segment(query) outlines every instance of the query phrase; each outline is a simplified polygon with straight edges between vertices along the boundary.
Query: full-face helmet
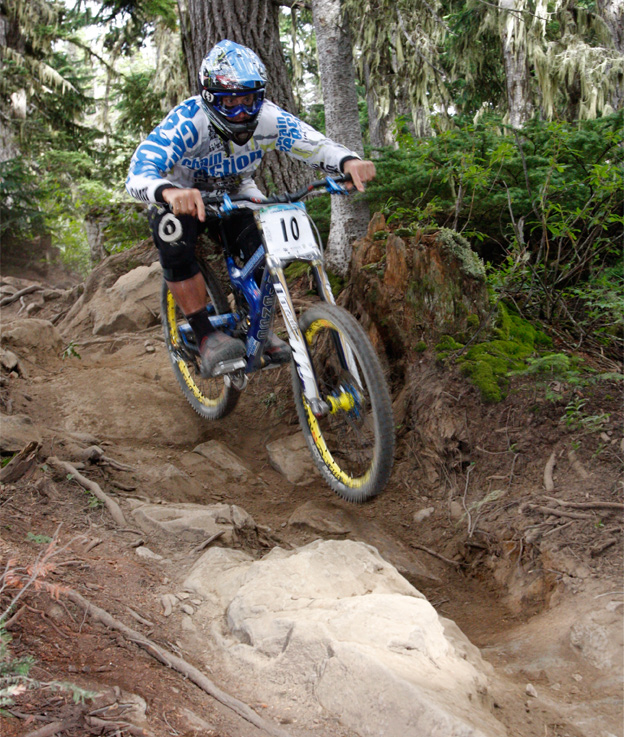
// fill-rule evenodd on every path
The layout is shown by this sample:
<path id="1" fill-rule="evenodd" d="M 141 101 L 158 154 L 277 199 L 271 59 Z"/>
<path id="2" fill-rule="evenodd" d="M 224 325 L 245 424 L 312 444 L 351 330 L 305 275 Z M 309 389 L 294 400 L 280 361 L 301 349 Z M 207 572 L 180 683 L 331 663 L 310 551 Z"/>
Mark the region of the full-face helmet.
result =
<path id="1" fill-rule="evenodd" d="M 228 40 L 223 40 L 214 46 L 202 61 L 199 72 L 199 84 L 204 107 L 212 124 L 223 139 L 233 141 L 239 145 L 244 145 L 252 136 L 257 126 L 258 116 L 263 102 L 266 83 L 266 70 L 264 65 L 255 53 L 248 48 Z M 236 98 L 240 98 L 239 105 Z"/>

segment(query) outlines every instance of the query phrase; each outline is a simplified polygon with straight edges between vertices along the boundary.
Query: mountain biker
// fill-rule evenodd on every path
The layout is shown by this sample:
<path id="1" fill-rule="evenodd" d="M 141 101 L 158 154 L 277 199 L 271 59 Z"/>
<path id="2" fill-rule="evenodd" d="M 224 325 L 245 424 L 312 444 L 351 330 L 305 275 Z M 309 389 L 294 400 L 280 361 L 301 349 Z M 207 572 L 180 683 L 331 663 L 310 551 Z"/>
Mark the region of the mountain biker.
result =
<path id="1" fill-rule="evenodd" d="M 360 159 L 358 154 L 333 141 L 265 98 L 266 70 L 258 56 L 248 48 L 224 39 L 216 44 L 203 59 L 198 75 L 200 93 L 177 106 L 135 150 L 126 182 L 127 191 L 136 199 L 153 204 L 148 214 L 151 228 L 169 290 L 191 326 L 200 350 L 202 376 L 210 376 L 219 362 L 242 357 L 246 354 L 244 342 L 213 328 L 209 320 L 206 289 L 194 252 L 198 235 L 207 228 L 212 238 L 219 240 L 223 227 L 227 242 L 244 261 L 261 245 L 260 236 L 249 213 L 222 221 L 207 217 L 200 191 L 245 195 L 259 200 L 264 197 L 251 177 L 266 152 L 276 149 L 330 174 L 349 173 L 356 188 L 363 192 L 363 183 L 375 177 L 374 163 Z M 263 355 L 275 364 L 290 360 L 290 347 L 271 332 Z"/>

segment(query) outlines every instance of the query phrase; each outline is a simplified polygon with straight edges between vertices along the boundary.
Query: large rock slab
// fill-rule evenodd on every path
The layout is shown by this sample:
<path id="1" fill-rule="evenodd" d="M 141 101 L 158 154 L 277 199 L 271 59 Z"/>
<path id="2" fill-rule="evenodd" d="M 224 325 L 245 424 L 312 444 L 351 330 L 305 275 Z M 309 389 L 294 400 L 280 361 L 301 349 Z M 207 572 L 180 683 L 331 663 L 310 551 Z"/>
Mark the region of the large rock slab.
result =
<path id="1" fill-rule="evenodd" d="M 162 271 L 159 263 L 155 262 L 150 265 L 142 265 L 122 275 L 110 287 L 102 286 L 93 293 L 85 294 L 70 313 L 64 322 L 63 328 L 66 334 L 91 326 L 94 335 L 109 335 L 120 331 L 133 332 L 143 330 L 157 324 L 159 320 L 159 298 L 162 281 Z"/>
<path id="2" fill-rule="evenodd" d="M 296 702 L 299 722 L 325 714 L 364 737 L 404 737 L 411 735 L 426 737 L 502 737 L 506 732 L 493 715 L 488 690 L 488 667 L 454 624 L 441 619 L 423 596 L 370 546 L 353 541 L 318 541 L 294 551 L 275 549 L 259 562 L 237 551 L 210 550 L 196 563 L 183 585 L 206 600 L 195 619 L 205 617 L 202 628 L 211 627 L 222 650 L 203 654 L 212 663 L 216 653 L 226 666 L 246 670 L 244 689 L 253 688 L 246 696 L 271 703 L 277 719 Z"/>
<path id="3" fill-rule="evenodd" d="M 397 568 L 399 572 L 410 580 L 440 581 L 428 559 L 416 553 L 387 533 L 377 525 L 361 515 L 358 510 L 339 503 L 312 501 L 305 503 L 296 509 L 288 520 L 289 525 L 301 527 L 324 536 L 344 537 L 365 542 L 375 547 L 384 558 Z"/>
<path id="4" fill-rule="evenodd" d="M 254 520 L 243 510 L 235 505 L 220 504 L 212 505 L 182 504 L 147 504 L 133 509 L 132 515 L 137 525 L 147 534 L 155 537 L 162 542 L 176 544 L 185 543 L 198 544 L 215 535 L 220 534 L 219 540 L 222 544 L 231 545 L 238 541 L 242 531 L 250 531 L 256 528 Z"/>

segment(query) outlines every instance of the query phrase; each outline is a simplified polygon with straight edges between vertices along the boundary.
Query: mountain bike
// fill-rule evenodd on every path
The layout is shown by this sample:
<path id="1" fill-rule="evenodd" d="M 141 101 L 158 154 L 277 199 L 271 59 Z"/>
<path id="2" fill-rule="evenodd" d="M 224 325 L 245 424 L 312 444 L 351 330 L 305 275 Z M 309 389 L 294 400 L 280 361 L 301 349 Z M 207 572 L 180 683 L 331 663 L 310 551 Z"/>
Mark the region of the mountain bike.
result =
<path id="1" fill-rule="evenodd" d="M 243 340 L 247 348 L 246 357 L 222 362 L 210 379 L 201 376 L 198 348 L 192 330 L 163 282 L 161 309 L 166 344 L 176 377 L 187 400 L 199 415 L 211 421 L 223 418 L 234 409 L 250 375 L 273 367 L 263 350 L 273 322 L 276 302 L 281 309 L 292 353 L 291 368 L 293 393 L 298 419 L 314 462 L 324 480 L 340 496 L 352 502 L 362 502 L 382 492 L 392 470 L 395 439 L 391 400 L 380 362 L 364 330 L 350 313 L 336 304 L 324 266 L 319 234 L 301 199 L 321 187 L 331 194 L 349 194 L 341 184 L 349 179 L 343 176 L 315 181 L 299 190 L 254 202 L 238 196 L 202 194 L 208 213 L 223 220 L 251 213 L 262 243 L 243 264 L 235 257 L 222 236 L 223 253 L 235 304 L 231 307 L 213 269 L 205 259 L 199 260 L 207 291 L 210 320 L 214 327 Z M 283 269 L 295 260 L 309 264 L 320 301 L 297 318 Z"/>

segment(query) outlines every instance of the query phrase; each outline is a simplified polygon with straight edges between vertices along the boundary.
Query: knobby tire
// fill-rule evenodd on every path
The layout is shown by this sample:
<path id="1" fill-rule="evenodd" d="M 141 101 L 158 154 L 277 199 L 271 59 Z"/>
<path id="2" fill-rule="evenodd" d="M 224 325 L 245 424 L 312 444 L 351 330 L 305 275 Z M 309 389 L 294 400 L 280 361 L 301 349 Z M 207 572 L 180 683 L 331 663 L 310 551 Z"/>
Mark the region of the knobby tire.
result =
<path id="1" fill-rule="evenodd" d="M 323 303 L 308 310 L 301 316 L 299 324 L 304 335 L 322 399 L 334 405 L 333 411 L 318 419 L 313 415 L 303 393 L 301 381 L 293 362 L 292 379 L 294 395 L 299 421 L 315 464 L 324 479 L 335 492 L 350 502 L 363 502 L 379 494 L 387 484 L 393 464 L 395 438 L 391 399 L 379 360 L 364 330 L 350 313 L 335 305 Z M 357 368 L 358 380 L 349 369 L 341 346 L 346 344 L 350 348 Z M 338 334 L 342 341 L 336 340 Z"/>
<path id="2" fill-rule="evenodd" d="M 174 373 L 188 402 L 201 417 L 208 420 L 217 420 L 223 418 L 233 410 L 239 399 L 240 391 L 226 384 L 223 377 L 203 378 L 200 372 L 199 357 L 185 347 L 181 339 L 179 329 L 180 325 L 187 322 L 182 312 L 175 303 L 164 280 L 161 295 L 161 319 L 164 331 L 165 342 L 172 364 Z M 216 314 L 230 313 L 228 302 L 212 269 L 204 262 L 200 260 L 199 265 L 205 281 L 209 304 L 213 306 Z"/>

